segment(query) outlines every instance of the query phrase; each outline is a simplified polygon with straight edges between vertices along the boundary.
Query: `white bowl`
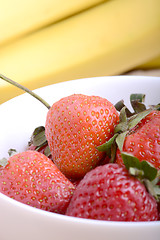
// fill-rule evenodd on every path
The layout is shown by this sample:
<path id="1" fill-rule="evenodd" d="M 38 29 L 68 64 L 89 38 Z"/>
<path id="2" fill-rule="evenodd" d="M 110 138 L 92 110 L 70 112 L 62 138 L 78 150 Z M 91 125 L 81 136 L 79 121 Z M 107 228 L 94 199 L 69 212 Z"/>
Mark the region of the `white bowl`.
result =
<path id="1" fill-rule="evenodd" d="M 154 222 L 112 222 L 74 218 L 44 211 L 26 205 L 11 199 L 8 197 L 0 193 L 0 240 L 33 240 L 54 240 L 52 239 L 61 240 L 95 240 L 99 239 L 104 240 L 143 240 L 160 240 L 160 221 Z M 146 104 L 157 104 L 160 100 L 160 77 L 118 76 L 114 77 L 103 77 L 77 80 L 65 82 L 41 88 L 34 91 L 37 93 L 52 105 L 52 103 L 65 96 L 75 93 L 81 93 L 91 95 L 97 95 L 105 97 L 113 103 L 115 103 L 122 98 L 129 105 L 129 97 L 131 93 L 146 93 Z M 26 93 L 0 105 L 0 114 L 1 118 L 0 131 L 0 158 L 8 156 L 7 151 L 11 148 L 15 148 L 19 151 L 24 150 L 32 132 L 36 126 L 44 125 L 47 112 L 47 109 L 39 102 Z"/>

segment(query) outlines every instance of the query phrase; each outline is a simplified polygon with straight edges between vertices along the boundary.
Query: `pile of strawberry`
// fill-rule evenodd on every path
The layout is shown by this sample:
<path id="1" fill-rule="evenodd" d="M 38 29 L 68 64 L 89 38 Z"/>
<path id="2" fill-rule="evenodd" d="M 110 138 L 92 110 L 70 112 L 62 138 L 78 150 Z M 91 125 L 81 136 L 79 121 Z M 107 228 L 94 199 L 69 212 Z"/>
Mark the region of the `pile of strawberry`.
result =
<path id="1" fill-rule="evenodd" d="M 131 101 L 134 111 L 133 113 L 129 111 L 121 101 L 115 106 L 107 100 L 101 97 L 95 96 L 88 96 L 80 94 L 75 94 L 64 98 L 53 104 L 49 110 L 47 115 L 45 127 L 38 127 L 33 133 L 27 151 L 20 153 L 14 153 L 11 151 L 8 161 L 2 159 L 0 163 L 0 192 L 12 198 L 21 202 L 44 210 L 81 218 L 95 219 L 113 221 L 155 221 L 159 220 L 160 208 L 159 200 L 160 190 L 159 186 L 160 178 L 160 116 L 159 105 L 146 109 L 143 103 L 143 98 L 133 95 Z"/>

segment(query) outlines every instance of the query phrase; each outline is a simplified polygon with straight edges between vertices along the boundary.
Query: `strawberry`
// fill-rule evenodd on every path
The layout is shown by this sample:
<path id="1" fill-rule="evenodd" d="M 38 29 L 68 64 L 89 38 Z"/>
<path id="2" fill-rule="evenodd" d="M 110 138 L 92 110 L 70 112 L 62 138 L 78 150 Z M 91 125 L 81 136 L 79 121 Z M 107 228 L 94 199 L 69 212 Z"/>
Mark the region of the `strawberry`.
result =
<path id="1" fill-rule="evenodd" d="M 155 168 L 160 169 L 160 111 L 153 110 L 155 111 L 152 111 L 144 118 L 133 128 L 128 132 L 125 138 L 122 150 L 123 151 L 130 153 L 139 159 L 140 161 L 145 160 L 151 163 Z M 116 162 L 122 165 L 123 165 L 123 161 L 120 152 L 119 148 L 117 151 L 116 158 Z"/>
<path id="2" fill-rule="evenodd" d="M 116 161 L 119 164 L 123 165 L 123 161 L 121 156 L 121 152 L 127 152 L 138 158 L 141 161 L 145 160 L 151 163 L 155 168 L 160 169 L 160 108 L 160 104 L 152 105 L 147 109 L 144 104 L 145 94 L 131 94 L 130 99 L 131 106 L 133 107 L 134 112 L 130 112 L 130 111 L 124 104 L 123 100 L 119 101 L 115 106 L 118 111 L 120 111 L 119 120 L 119 124 L 115 126 L 114 132 L 114 136 L 110 140 L 98 147 L 98 151 L 105 151 L 107 156 L 103 161 L 103 164 L 108 162 L 112 162 Z"/>
<path id="3" fill-rule="evenodd" d="M 25 204 L 51 212 L 55 212 L 63 214 L 65 211 L 71 198 L 74 188 L 73 184 L 62 174 L 52 161 L 43 154 L 35 151 L 28 151 L 24 152 L 15 154 L 8 159 L 8 164 L 5 166 L 0 165 L 0 192 L 12 198 Z"/>
<path id="4" fill-rule="evenodd" d="M 80 94 L 76 94 L 63 98 L 57 102 L 49 109 L 46 120 L 45 128 L 45 132 L 46 136 L 52 156 L 54 162 L 57 166 L 69 179 L 72 178 L 74 179 L 81 178 L 89 171 L 97 166 L 100 161 L 105 155 L 105 154 L 97 150 L 97 146 L 103 143 L 111 138 L 113 134 L 116 125 L 119 119 L 119 116 L 117 112 L 112 103 L 105 99 L 97 96 L 88 96 Z"/>
<path id="5" fill-rule="evenodd" d="M 154 221 L 158 220 L 158 215 L 157 204 L 155 199 L 146 189 L 142 182 L 133 176 L 130 175 L 128 171 L 125 167 L 115 163 L 111 163 L 101 166 L 99 166 L 87 173 L 83 179 L 81 180 L 74 193 L 66 212 L 66 215 L 71 216 L 90 219 L 106 220 L 111 221 Z"/>

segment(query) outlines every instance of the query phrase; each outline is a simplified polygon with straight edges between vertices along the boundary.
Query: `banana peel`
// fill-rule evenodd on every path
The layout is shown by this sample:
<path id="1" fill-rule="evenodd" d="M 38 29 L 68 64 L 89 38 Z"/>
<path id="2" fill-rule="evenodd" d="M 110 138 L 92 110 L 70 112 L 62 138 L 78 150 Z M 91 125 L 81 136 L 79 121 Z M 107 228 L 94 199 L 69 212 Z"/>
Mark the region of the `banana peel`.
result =
<path id="1" fill-rule="evenodd" d="M 36 88 L 55 83 L 79 78 L 118 75 L 128 71 L 146 62 L 160 54 L 160 0 L 136 0 L 132 1 L 124 0 L 113 0 L 106 2 L 88 10 L 75 15 L 71 17 L 42 29 L 15 42 L 0 49 L 0 70 L 2 74 L 24 85 L 32 90 Z M 20 90 L 0 80 L 0 103 L 5 101 L 22 93 Z"/>
<path id="2" fill-rule="evenodd" d="M 137 69 L 143 69 L 147 70 L 152 69 L 160 69 L 160 55 L 156 57 L 157 58 L 152 59 L 149 61 L 145 63 L 144 63 L 136 68 Z"/>
<path id="3" fill-rule="evenodd" d="M 52 24 L 75 14 L 89 8 L 94 6 L 105 1 L 103 0 L 77 0 L 79 1 L 71 0 L 68 1 L 64 0 L 23 0 L 13 0 L 15 1 L 8 0 L 0 1 L 0 46 L 8 43 L 20 37 L 35 31 L 46 26 L 47 25 Z"/>

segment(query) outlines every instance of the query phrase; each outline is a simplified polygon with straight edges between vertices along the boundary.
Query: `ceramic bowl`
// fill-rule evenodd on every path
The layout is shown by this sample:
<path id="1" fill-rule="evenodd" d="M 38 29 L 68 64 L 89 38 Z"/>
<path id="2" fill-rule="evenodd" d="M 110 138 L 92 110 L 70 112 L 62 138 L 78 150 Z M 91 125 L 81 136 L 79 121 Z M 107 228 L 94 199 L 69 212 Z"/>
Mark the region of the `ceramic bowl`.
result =
<path id="1" fill-rule="evenodd" d="M 0 240 L 45 240 L 83 240 L 95 240 L 99 239 L 104 240 L 151 240 L 160 240 L 160 221 L 154 222 L 113 222 L 94 220 L 81 219 L 48 212 L 31 207 L 16 201 L 0 193 Z M 51 105 L 56 101 L 65 96 L 75 93 L 81 93 L 89 95 L 98 95 L 106 98 L 114 103 L 123 98 L 125 102 L 130 108 L 129 99 L 131 93 L 146 93 L 146 104 L 157 104 L 160 100 L 160 77 L 126 76 L 114 76 L 112 77 L 101 77 L 77 80 L 60 83 L 34 90 Z M 21 151 L 25 150 L 28 141 L 35 127 L 45 124 L 46 115 L 48 110 L 38 101 L 29 95 L 25 93 L 0 105 L 0 114 L 1 118 L 0 131 L 0 158 L 8 156 L 8 149 L 13 148 L 17 149 L 17 151 Z"/>

